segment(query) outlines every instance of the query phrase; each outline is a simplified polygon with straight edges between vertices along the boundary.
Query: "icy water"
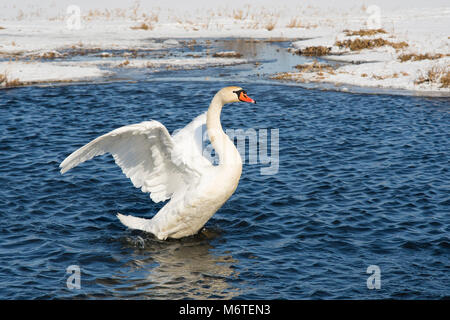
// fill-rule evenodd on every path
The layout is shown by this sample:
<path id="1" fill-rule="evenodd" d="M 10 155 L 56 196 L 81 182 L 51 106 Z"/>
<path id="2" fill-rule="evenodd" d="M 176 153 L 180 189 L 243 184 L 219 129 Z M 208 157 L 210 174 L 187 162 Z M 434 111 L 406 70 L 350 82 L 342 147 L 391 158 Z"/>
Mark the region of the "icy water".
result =
<path id="1" fill-rule="evenodd" d="M 377 95 L 306 89 L 300 87 L 269 83 L 259 75 L 298 63 L 291 55 L 280 55 L 286 60 L 274 67 L 268 57 L 258 56 L 262 64 L 176 72 L 140 73 L 132 82 L 115 80 L 109 83 L 17 88 L 0 91 L 0 299 L 90 299 L 94 298 L 159 299 L 372 299 L 438 299 L 450 297 L 449 231 L 450 213 L 450 102 L 449 98 L 431 98 L 391 95 Z M 123 175 L 110 156 L 102 156 L 81 165 L 63 176 L 59 172 L 58 164 L 74 150 L 100 135 L 120 126 L 152 119 L 160 120 L 171 131 L 180 128 L 206 109 L 214 92 L 227 85 L 241 85 L 257 101 L 258 105 L 236 104 L 225 107 L 222 114 L 223 128 L 228 129 L 272 129 L 279 130 L 279 168 L 273 175 L 262 175 L 261 170 L 269 166 L 258 161 L 255 165 L 246 154 L 241 182 L 235 193 L 207 224 L 200 234 L 180 240 L 160 241 L 142 232 L 127 230 L 115 217 L 117 212 L 150 218 L 163 204 L 155 204 Z M 81 267 L 80 289 L 67 289 L 67 268 L 74 265 Z M 380 268 L 380 289 L 367 289 L 368 266 Z M 238 43 L 229 43 L 225 50 L 242 50 Z"/>

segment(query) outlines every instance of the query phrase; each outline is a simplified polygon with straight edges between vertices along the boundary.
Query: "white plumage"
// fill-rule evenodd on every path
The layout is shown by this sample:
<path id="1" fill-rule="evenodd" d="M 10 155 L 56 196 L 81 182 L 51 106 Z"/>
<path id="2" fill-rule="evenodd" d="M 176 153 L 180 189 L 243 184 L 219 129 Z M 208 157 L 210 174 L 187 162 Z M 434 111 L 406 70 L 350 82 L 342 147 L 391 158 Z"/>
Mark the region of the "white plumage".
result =
<path id="1" fill-rule="evenodd" d="M 123 172 L 132 182 L 135 187 L 149 194 L 154 203 L 171 199 L 152 219 L 147 219 L 117 214 L 120 221 L 130 228 L 151 232 L 160 239 L 185 237 L 197 233 L 209 219 L 233 193 L 237 186 L 241 174 L 242 164 L 240 156 L 234 145 L 223 131 L 220 122 L 220 112 L 225 103 L 241 101 L 255 102 L 246 96 L 242 89 L 237 87 L 227 87 L 217 93 L 211 103 L 207 113 L 201 114 L 185 127 L 172 136 L 160 122 L 153 120 L 121 127 L 97 138 L 74 152 L 60 164 L 62 174 L 81 163 L 99 155 L 110 153 Z M 205 125 L 212 144 L 220 158 L 219 166 L 214 166 L 203 154 L 202 141 Z"/>

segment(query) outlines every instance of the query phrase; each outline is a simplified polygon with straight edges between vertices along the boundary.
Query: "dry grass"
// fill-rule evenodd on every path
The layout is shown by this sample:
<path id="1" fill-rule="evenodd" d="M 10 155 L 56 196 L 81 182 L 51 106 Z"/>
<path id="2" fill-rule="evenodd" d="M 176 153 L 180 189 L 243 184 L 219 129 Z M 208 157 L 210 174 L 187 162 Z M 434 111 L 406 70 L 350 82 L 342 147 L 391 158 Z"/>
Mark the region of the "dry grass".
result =
<path id="1" fill-rule="evenodd" d="M 131 29 L 136 30 L 153 30 L 154 28 L 154 26 L 150 24 L 147 24 L 143 22 L 142 23 L 136 26 L 130 27 Z"/>
<path id="2" fill-rule="evenodd" d="M 443 73 L 440 79 L 441 87 L 446 88 L 450 88 L 450 70 L 448 70 L 444 73 Z"/>
<path id="3" fill-rule="evenodd" d="M 403 71 L 400 71 L 400 73 L 395 72 L 392 74 L 381 75 L 377 75 L 373 74 L 372 77 L 373 79 L 377 80 L 394 79 L 399 78 L 401 74 L 401 76 L 409 76 L 409 74 Z M 365 77 L 368 75 L 366 74 L 362 74 L 361 77 Z"/>
<path id="4" fill-rule="evenodd" d="M 265 28 L 266 30 L 271 31 L 275 28 L 277 22 L 275 21 L 270 21 L 266 23 Z"/>
<path id="5" fill-rule="evenodd" d="M 8 77 L 7 73 L 6 72 L 2 74 L 0 74 L 0 85 L 4 85 L 6 87 L 15 87 L 20 86 L 26 84 L 16 79 L 9 80 Z"/>
<path id="6" fill-rule="evenodd" d="M 118 68 L 123 67 L 124 67 L 130 64 L 130 61 L 129 60 L 125 60 L 125 61 L 121 63 L 118 65 L 117 66 Z"/>
<path id="7" fill-rule="evenodd" d="M 410 61 L 431 60 L 439 59 L 445 57 L 445 55 L 440 53 L 436 54 L 433 55 L 428 53 L 426 54 L 416 54 L 413 53 L 409 54 L 403 54 L 397 57 L 402 62 Z"/>
<path id="8" fill-rule="evenodd" d="M 46 59 L 53 59 L 57 58 L 61 56 L 58 52 L 52 51 L 48 51 L 50 52 L 45 52 L 40 55 L 39 58 Z"/>
<path id="9" fill-rule="evenodd" d="M 16 18 L 19 22 L 20 21 L 24 19 L 25 15 L 23 11 L 21 10 L 19 10 L 19 12 Z"/>
<path id="10" fill-rule="evenodd" d="M 158 23 L 159 21 L 159 15 L 156 13 L 152 13 L 148 15 L 144 13 L 142 14 L 142 18 L 146 21 L 150 23 Z"/>
<path id="11" fill-rule="evenodd" d="M 344 31 L 346 36 L 371 36 L 377 34 L 387 34 L 387 33 L 384 29 L 380 28 L 381 29 L 361 29 L 357 31 L 345 30 Z"/>
<path id="12" fill-rule="evenodd" d="M 296 65 L 295 68 L 301 73 L 308 73 L 315 72 L 319 74 L 326 72 L 331 74 L 335 74 L 333 67 L 327 64 L 325 64 L 319 63 L 316 59 L 313 63 Z"/>
<path id="13" fill-rule="evenodd" d="M 371 49 L 384 46 L 390 46 L 396 49 L 401 49 L 406 47 L 409 45 L 405 42 L 399 42 L 395 43 L 381 38 L 371 39 L 365 39 L 357 38 L 352 40 L 335 41 L 335 45 L 341 48 L 348 48 L 352 51 L 358 51 L 364 49 Z"/>
<path id="14" fill-rule="evenodd" d="M 296 78 L 295 74 L 294 74 L 290 72 L 281 72 L 283 73 L 278 73 L 270 77 L 270 79 L 277 80 L 294 80 L 292 79 L 298 80 L 298 78 Z"/>
<path id="15" fill-rule="evenodd" d="M 17 79 L 11 79 L 13 80 L 8 80 L 5 82 L 5 86 L 8 87 L 15 87 L 24 85 L 26 83 L 23 83 Z"/>
<path id="16" fill-rule="evenodd" d="M 102 52 L 101 48 L 84 48 L 82 43 L 77 44 L 79 45 L 72 45 L 70 50 L 69 51 L 62 54 L 59 54 L 57 51 L 55 54 L 57 59 L 58 57 L 63 58 L 78 56 L 84 56 L 90 54 L 94 54 Z M 49 54 L 48 52 L 50 59 L 52 55 L 50 51 Z M 40 59 L 43 56 L 39 56 Z"/>
<path id="17" fill-rule="evenodd" d="M 300 20 L 299 20 L 296 18 L 292 18 L 290 22 L 285 26 L 288 28 L 302 28 L 302 24 L 301 24 Z"/>
<path id="18" fill-rule="evenodd" d="M 432 84 L 440 84 L 441 89 L 442 88 L 450 88 L 450 67 L 448 66 L 438 66 L 436 65 L 427 71 L 425 75 L 421 75 L 415 82 L 417 84 L 427 83 Z"/>
<path id="19" fill-rule="evenodd" d="M 233 10 L 233 14 L 232 14 L 234 19 L 239 20 L 244 20 L 248 15 L 248 13 L 246 14 L 243 13 L 245 12 L 241 9 L 237 10 Z"/>
<path id="20" fill-rule="evenodd" d="M 372 78 L 376 80 L 384 80 L 392 77 L 390 76 L 392 75 L 385 75 L 381 76 L 377 75 L 372 75 Z"/>
<path id="21" fill-rule="evenodd" d="M 312 63 L 296 65 L 295 68 L 299 71 L 295 72 L 288 72 L 278 73 L 270 77 L 271 79 L 278 80 L 292 80 L 298 82 L 321 81 L 327 78 L 328 76 L 336 74 L 335 70 L 332 66 L 328 64 L 320 63 L 316 60 Z M 310 74 L 307 77 L 306 74 Z"/>
<path id="22" fill-rule="evenodd" d="M 244 27 L 247 29 L 251 29 L 255 30 L 260 28 L 260 26 L 259 22 L 255 21 L 257 22 L 253 22 L 247 23 L 248 24 Z"/>
<path id="23" fill-rule="evenodd" d="M 226 51 L 224 52 L 217 52 L 212 55 L 213 57 L 230 58 L 238 58 L 242 57 L 242 54 L 234 51 Z"/>
<path id="24" fill-rule="evenodd" d="M 278 37 L 270 37 L 272 38 L 265 39 L 261 42 L 269 43 L 284 42 L 286 42 L 290 41 L 292 40 L 288 38 Z M 255 40 L 252 41 L 255 42 L 259 42 L 261 41 Z"/>
<path id="25" fill-rule="evenodd" d="M 312 47 L 307 47 L 298 51 L 299 54 L 307 56 L 321 56 L 329 54 L 331 52 L 331 48 L 330 47 L 320 46 L 310 46 Z"/>
<path id="26" fill-rule="evenodd" d="M 54 52 L 46 52 L 44 53 L 40 56 L 44 59 L 54 59 L 56 57 L 56 53 Z"/>

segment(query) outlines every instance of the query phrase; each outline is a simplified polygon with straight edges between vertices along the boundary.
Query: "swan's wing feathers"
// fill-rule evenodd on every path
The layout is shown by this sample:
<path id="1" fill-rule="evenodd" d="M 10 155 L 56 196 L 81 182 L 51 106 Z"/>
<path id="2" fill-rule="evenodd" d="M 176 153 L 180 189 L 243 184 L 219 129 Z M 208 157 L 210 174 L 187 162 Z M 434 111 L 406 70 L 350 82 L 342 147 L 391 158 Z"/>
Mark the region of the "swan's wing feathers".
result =
<path id="1" fill-rule="evenodd" d="M 200 174 L 207 168 L 211 167 L 212 165 L 211 161 L 203 155 L 203 141 L 207 134 L 206 125 L 206 112 L 197 117 L 186 126 L 172 135 L 175 146 L 172 155 L 173 161 L 180 165 L 184 165 L 198 174 Z"/>
<path id="2" fill-rule="evenodd" d="M 123 172 L 132 182 L 135 187 L 140 188 L 144 192 L 149 192 L 152 200 L 156 202 L 163 201 L 170 198 L 175 190 L 185 184 L 187 171 L 186 173 L 184 167 L 176 165 L 172 160 L 172 152 L 174 147 L 174 143 L 166 128 L 160 123 L 156 121 L 147 121 L 142 123 L 121 127 L 97 138 L 73 153 L 61 163 L 61 173 L 64 173 L 77 165 L 94 157 L 106 153 L 111 153 L 117 165 L 121 168 Z"/>

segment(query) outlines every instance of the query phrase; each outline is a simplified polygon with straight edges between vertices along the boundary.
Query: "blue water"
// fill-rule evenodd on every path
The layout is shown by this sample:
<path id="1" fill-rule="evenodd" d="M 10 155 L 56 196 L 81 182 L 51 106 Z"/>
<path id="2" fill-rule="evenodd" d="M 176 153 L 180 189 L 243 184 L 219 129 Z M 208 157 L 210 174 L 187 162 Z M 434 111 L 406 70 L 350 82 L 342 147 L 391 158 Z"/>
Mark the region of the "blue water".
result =
<path id="1" fill-rule="evenodd" d="M 179 81 L 140 81 L 62 86 L 18 88 L 0 91 L 0 299 L 108 298 L 157 299 L 201 298 L 280 299 L 415 299 L 422 298 L 437 299 L 450 297 L 450 229 L 450 175 L 449 171 L 450 139 L 450 106 L 448 98 L 426 98 L 406 96 L 354 94 L 306 89 L 272 84 Z M 231 83 L 243 86 L 258 105 L 236 104 L 225 107 L 222 114 L 223 128 L 279 128 L 279 172 L 274 175 L 261 175 L 262 164 L 244 164 L 243 174 L 236 192 L 208 223 L 200 234 L 180 240 L 160 241 L 142 232 L 128 230 L 114 217 L 117 212 L 150 218 L 162 205 L 152 203 L 147 195 L 134 188 L 109 156 L 98 157 L 61 176 L 57 166 L 71 152 L 98 136 L 120 126 L 150 119 L 158 119 L 171 131 L 186 125 L 192 118 L 206 109 L 213 94 L 222 87 Z M 81 269 L 81 289 L 68 290 L 66 267 L 77 264 Z M 371 265 L 379 266 L 381 273 L 381 289 L 368 290 L 366 269 Z"/>

